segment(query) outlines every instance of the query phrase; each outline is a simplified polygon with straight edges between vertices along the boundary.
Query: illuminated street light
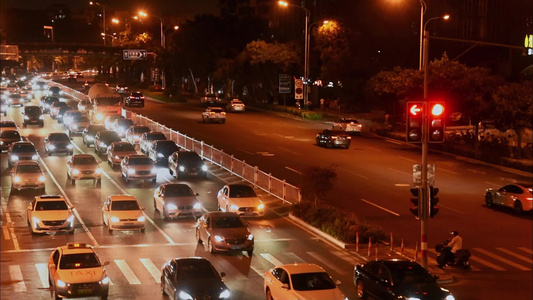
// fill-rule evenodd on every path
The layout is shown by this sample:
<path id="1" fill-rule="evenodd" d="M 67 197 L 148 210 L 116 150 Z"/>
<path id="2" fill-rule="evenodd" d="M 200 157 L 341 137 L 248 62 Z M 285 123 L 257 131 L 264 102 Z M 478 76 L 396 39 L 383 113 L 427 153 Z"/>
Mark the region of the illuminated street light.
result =
<path id="1" fill-rule="evenodd" d="M 118 19 L 114 18 L 112 19 L 112 23 L 117 24 L 121 23 L 120 22 Z"/>
<path id="2" fill-rule="evenodd" d="M 106 16 L 105 18 L 106 12 L 106 6 L 105 2 L 104 4 L 94 1 L 90 1 L 89 3 L 90 5 L 94 5 L 101 6 L 103 11 L 102 19 L 103 21 L 103 28 L 104 34 L 106 31 Z M 106 39 L 104 35 L 104 47 L 106 44 Z"/>
<path id="3" fill-rule="evenodd" d="M 307 31 L 308 35 L 307 37 L 305 58 L 306 60 L 305 67 L 306 65 L 306 72 L 305 72 L 307 75 L 305 77 L 309 76 L 310 72 L 310 65 L 309 61 L 310 55 L 310 44 L 311 40 L 310 38 L 312 30 L 312 26 L 320 24 L 324 25 L 329 23 L 331 21 L 327 20 L 325 20 L 323 21 L 315 22 L 309 25 L 309 27 Z M 305 95 L 304 93 L 304 97 L 305 99 Z"/>

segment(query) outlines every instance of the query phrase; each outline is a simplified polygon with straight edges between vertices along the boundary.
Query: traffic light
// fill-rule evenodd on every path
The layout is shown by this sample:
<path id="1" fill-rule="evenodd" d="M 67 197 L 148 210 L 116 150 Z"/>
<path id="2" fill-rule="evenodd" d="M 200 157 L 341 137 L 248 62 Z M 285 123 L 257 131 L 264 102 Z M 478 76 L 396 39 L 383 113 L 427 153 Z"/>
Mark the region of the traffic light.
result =
<path id="1" fill-rule="evenodd" d="M 406 117 L 407 115 L 406 126 L 406 141 L 410 143 L 422 143 L 422 129 L 423 115 L 424 113 L 423 108 L 424 102 L 407 102 L 407 110 Z"/>
<path id="2" fill-rule="evenodd" d="M 433 101 L 429 103 L 429 107 L 428 112 L 429 110 L 428 123 L 428 143 L 443 143 L 445 139 L 445 111 L 444 102 L 440 101 Z"/>
<path id="3" fill-rule="evenodd" d="M 414 197 L 409 200 L 414 204 L 410 208 L 411 213 L 418 219 L 420 217 L 419 204 L 419 189 L 418 187 L 416 188 L 411 188 L 410 191 L 411 193 Z"/>
<path id="4" fill-rule="evenodd" d="M 437 205 L 439 201 L 439 198 L 435 196 L 438 194 L 439 190 L 438 188 L 434 188 L 433 186 L 430 186 L 430 217 L 433 218 L 439 211 L 439 209 Z"/>

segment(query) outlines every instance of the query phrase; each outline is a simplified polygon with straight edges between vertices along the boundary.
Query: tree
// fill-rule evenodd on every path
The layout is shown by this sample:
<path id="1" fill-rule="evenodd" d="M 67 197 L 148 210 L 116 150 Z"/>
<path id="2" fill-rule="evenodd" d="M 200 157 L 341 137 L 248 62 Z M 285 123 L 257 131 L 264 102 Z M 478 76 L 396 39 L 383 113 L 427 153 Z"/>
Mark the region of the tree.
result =
<path id="1" fill-rule="evenodd" d="M 526 129 L 532 129 L 533 109 L 533 85 L 531 81 L 522 81 L 524 82 L 506 84 L 498 87 L 495 92 L 492 98 L 494 101 L 494 117 L 496 126 L 501 130 L 504 131 L 511 129 L 515 131 L 517 138 L 518 158 L 520 159 L 522 156 L 521 146 L 522 142 L 522 135 Z"/>
<path id="2" fill-rule="evenodd" d="M 315 206 L 318 206 L 319 202 L 326 200 L 326 193 L 333 188 L 334 180 L 336 179 L 337 175 L 333 165 L 328 167 L 312 167 L 307 170 L 304 175 L 302 189 L 302 194 L 306 197 L 303 199 L 313 199 Z"/>
<path id="3" fill-rule="evenodd" d="M 33 56 L 28 57 L 27 60 L 28 71 L 32 72 L 30 71 L 36 72 L 43 68 L 44 67 L 44 63 L 42 59 L 38 59 L 38 58 L 32 55 Z"/>

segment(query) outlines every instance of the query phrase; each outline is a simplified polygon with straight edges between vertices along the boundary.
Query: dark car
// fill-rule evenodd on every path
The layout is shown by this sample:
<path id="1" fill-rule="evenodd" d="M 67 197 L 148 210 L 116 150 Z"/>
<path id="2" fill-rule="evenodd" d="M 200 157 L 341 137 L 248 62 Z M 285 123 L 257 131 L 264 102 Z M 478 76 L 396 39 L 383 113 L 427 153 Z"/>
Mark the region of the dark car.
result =
<path id="1" fill-rule="evenodd" d="M 85 128 L 82 133 L 82 136 L 83 142 L 86 146 L 90 146 L 93 145 L 94 139 L 97 132 L 101 131 L 106 130 L 104 125 L 94 124 L 95 125 L 90 125 Z"/>
<path id="2" fill-rule="evenodd" d="M 136 124 L 130 119 L 122 118 L 115 120 L 113 128 L 119 135 L 121 137 L 125 137 L 126 131 L 132 126 Z"/>
<path id="3" fill-rule="evenodd" d="M 0 134 L 0 150 L 3 151 L 8 149 L 12 143 L 19 141 L 22 141 L 22 138 L 17 130 L 3 130 Z"/>
<path id="4" fill-rule="evenodd" d="M 63 118 L 66 112 L 69 111 L 73 110 L 73 108 L 69 106 L 65 106 L 67 107 L 61 107 L 58 112 L 57 115 L 58 123 L 63 123 Z"/>
<path id="5" fill-rule="evenodd" d="M 40 101 L 40 106 L 42 109 L 44 113 L 48 113 L 52 104 L 52 103 L 60 101 L 58 97 L 50 96 L 43 96 Z"/>
<path id="6" fill-rule="evenodd" d="M 170 140 L 156 140 L 153 145 L 149 152 L 148 156 L 157 164 L 166 165 L 168 164 L 168 159 L 173 152 L 179 151 L 179 146 L 177 146 L 175 142 Z"/>
<path id="7" fill-rule="evenodd" d="M 344 131 L 339 131 L 326 129 L 318 133 L 316 137 L 316 144 L 320 146 L 325 146 L 326 148 L 337 147 L 343 147 L 347 149 L 350 147 L 351 137 Z"/>
<path id="8" fill-rule="evenodd" d="M 4 130 L 17 130 L 18 128 L 15 123 L 14 121 L 8 120 L 2 120 L 4 121 L 0 121 L 0 132 Z"/>
<path id="9" fill-rule="evenodd" d="M 169 158 L 168 165 L 169 169 L 169 173 L 176 178 L 180 178 L 180 176 L 196 176 L 207 177 L 207 167 L 200 156 L 196 152 L 192 151 L 177 151 L 172 154 Z"/>
<path id="10" fill-rule="evenodd" d="M 393 259 L 372 261 L 357 265 L 354 270 L 354 275 L 353 279 L 359 299 L 363 299 L 369 296 L 379 299 L 387 300 L 398 299 L 418 299 L 422 300 L 439 299 L 453 300 L 454 298 L 450 292 L 440 287 L 433 276 L 419 264 L 413 261 Z"/>
<path id="11" fill-rule="evenodd" d="M 144 107 L 144 99 L 145 99 L 144 95 L 140 92 L 131 92 L 126 96 L 125 101 L 125 105 L 128 106 L 137 106 Z"/>
<path id="12" fill-rule="evenodd" d="M 161 290 L 163 294 L 169 295 L 171 299 L 230 299 L 230 292 L 227 286 L 223 283 L 222 279 L 225 275 L 224 271 L 220 275 L 212 265 L 206 258 L 196 257 L 188 258 L 177 258 L 169 261 L 163 265 L 161 275 Z"/>
<path id="13" fill-rule="evenodd" d="M 218 96 L 214 94 L 206 94 L 205 96 L 201 98 L 201 103 L 203 104 L 210 105 L 219 103 L 220 101 Z"/>
<path id="14" fill-rule="evenodd" d="M 71 143 L 72 138 L 69 137 L 66 133 L 60 132 L 56 132 L 54 133 L 50 133 L 45 139 L 45 151 L 48 156 L 55 153 L 65 153 L 69 155 L 73 155 L 73 146 Z"/>
<path id="15" fill-rule="evenodd" d="M 8 164 L 10 168 L 16 163 L 20 161 L 29 160 L 37 161 L 39 157 L 34 145 L 32 142 L 24 141 L 19 141 L 11 144 L 8 150 Z"/>
<path id="16" fill-rule="evenodd" d="M 6 103 L 4 99 L 1 99 L 0 101 L 0 105 L 1 113 L 5 116 L 7 116 L 8 105 Z"/>
<path id="17" fill-rule="evenodd" d="M 35 124 L 41 126 L 39 127 L 44 127 L 44 117 L 42 109 L 38 106 L 32 105 L 28 105 L 24 107 L 24 111 L 22 114 L 24 115 L 23 119 L 23 126 L 25 127 L 28 125 Z"/>
<path id="18" fill-rule="evenodd" d="M 67 103 L 65 102 L 59 101 L 55 102 L 54 100 L 54 102 L 50 104 L 49 111 L 50 116 L 54 119 L 57 119 L 58 117 L 58 113 L 61 107 L 69 107 Z"/>
<path id="19" fill-rule="evenodd" d="M 140 148 L 143 153 L 148 155 L 149 151 L 152 146 L 154 141 L 159 140 L 165 140 L 167 139 L 163 132 L 152 131 L 151 132 L 143 133 L 141 136 L 139 144 L 140 144 Z"/>
<path id="20" fill-rule="evenodd" d="M 103 130 L 98 132 L 95 136 L 94 141 L 93 143 L 95 148 L 94 149 L 96 153 L 101 154 L 107 154 L 107 150 L 108 146 L 112 144 L 113 142 L 117 142 L 121 141 L 121 139 L 116 132 L 108 130 Z"/>
<path id="21" fill-rule="evenodd" d="M 50 87 L 47 93 L 52 96 L 59 96 L 63 94 L 63 93 L 60 87 L 54 86 L 52 87 Z"/>
<path id="22" fill-rule="evenodd" d="M 69 76 L 68 74 L 68 78 L 67 81 L 70 82 L 77 82 L 76 75 L 74 74 L 70 74 Z"/>
<path id="23" fill-rule="evenodd" d="M 91 86 L 91 83 L 87 81 L 85 81 L 83 85 L 83 90 L 88 91 Z"/>

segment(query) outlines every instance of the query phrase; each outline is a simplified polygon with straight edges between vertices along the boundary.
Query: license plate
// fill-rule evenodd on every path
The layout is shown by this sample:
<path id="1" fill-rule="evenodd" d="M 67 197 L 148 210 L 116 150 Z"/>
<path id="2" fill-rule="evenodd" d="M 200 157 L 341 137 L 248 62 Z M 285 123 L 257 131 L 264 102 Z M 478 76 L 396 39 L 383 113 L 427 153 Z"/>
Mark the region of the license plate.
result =
<path id="1" fill-rule="evenodd" d="M 124 223 L 124 225 L 129 226 L 129 225 L 133 225 L 133 223 L 129 222 L 131 223 Z"/>
<path id="2" fill-rule="evenodd" d="M 242 246 L 240 245 L 234 245 L 230 248 L 233 250 L 243 249 L 242 248 Z"/>
<path id="3" fill-rule="evenodd" d="M 198 172 L 192 172 L 189 174 L 194 175 L 198 175 Z"/>
<path id="4" fill-rule="evenodd" d="M 91 289 L 80 289 L 79 291 L 78 289 L 78 294 L 90 294 L 94 291 Z"/>
<path id="5" fill-rule="evenodd" d="M 59 227 L 51 227 L 48 229 L 53 230 L 59 230 Z"/>
<path id="6" fill-rule="evenodd" d="M 246 210 L 245 215 L 253 215 L 253 212 L 249 211 L 247 211 Z"/>

